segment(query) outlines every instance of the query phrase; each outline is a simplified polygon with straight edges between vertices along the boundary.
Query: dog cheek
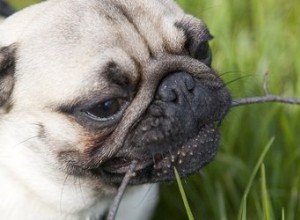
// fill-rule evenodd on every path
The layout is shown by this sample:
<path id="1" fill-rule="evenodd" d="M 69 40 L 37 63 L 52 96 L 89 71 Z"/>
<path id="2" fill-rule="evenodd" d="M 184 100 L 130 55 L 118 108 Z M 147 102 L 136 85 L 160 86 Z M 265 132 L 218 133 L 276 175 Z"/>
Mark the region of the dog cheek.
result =
<path id="1" fill-rule="evenodd" d="M 74 161 L 85 164 L 93 155 L 100 148 L 101 148 L 104 142 L 109 135 L 109 133 L 105 131 L 100 130 L 94 131 L 83 126 L 77 123 L 75 119 L 69 117 L 63 114 L 56 115 L 48 115 L 47 117 L 43 117 L 42 123 L 40 123 L 38 135 L 40 139 L 44 143 L 48 146 L 50 151 L 61 159 L 61 155 L 66 154 L 70 155 L 70 153 L 73 155 L 77 155 Z"/>
<path id="2" fill-rule="evenodd" d="M 83 146 L 82 141 L 84 138 L 84 132 L 80 126 L 67 119 L 67 118 L 60 115 L 55 115 L 49 114 L 42 117 L 37 124 L 39 125 L 38 138 L 43 142 L 49 147 L 49 151 L 51 151 L 54 153 L 58 153 L 62 151 L 83 151 Z"/>

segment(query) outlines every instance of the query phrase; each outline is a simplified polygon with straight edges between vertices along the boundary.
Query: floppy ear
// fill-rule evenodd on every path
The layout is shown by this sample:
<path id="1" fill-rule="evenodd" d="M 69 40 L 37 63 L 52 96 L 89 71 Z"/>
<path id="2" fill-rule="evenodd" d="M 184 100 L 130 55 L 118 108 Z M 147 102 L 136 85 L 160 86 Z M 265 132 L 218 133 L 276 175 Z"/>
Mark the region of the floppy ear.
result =
<path id="1" fill-rule="evenodd" d="M 8 46 L 6 47 L 0 47 L 0 107 L 4 105 L 9 99 L 13 89 L 14 85 L 14 81 L 15 63 L 15 47 L 13 46 Z"/>

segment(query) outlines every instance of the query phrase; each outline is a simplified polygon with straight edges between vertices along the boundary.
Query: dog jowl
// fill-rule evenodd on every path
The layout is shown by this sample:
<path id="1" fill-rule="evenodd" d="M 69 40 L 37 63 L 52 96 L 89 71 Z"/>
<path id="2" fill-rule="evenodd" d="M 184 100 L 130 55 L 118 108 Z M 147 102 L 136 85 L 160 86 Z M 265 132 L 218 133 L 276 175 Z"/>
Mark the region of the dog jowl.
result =
<path id="1" fill-rule="evenodd" d="M 0 117 L 1 175 L 7 182 L 2 184 L 6 190 L 17 190 L 20 195 L 10 196 L 18 208 L 20 215 L 28 213 L 24 207 L 24 196 L 30 194 L 34 201 L 29 207 L 40 206 L 40 214 L 62 219 L 58 211 L 71 219 L 99 216 L 108 204 L 107 197 L 114 193 L 133 160 L 137 161 L 135 176 L 131 181 L 132 185 L 174 180 L 173 167 L 177 168 L 182 177 L 191 175 L 213 159 L 217 152 L 219 139 L 218 126 L 228 111 L 230 104 L 230 95 L 223 82 L 211 67 L 212 57 L 208 42 L 213 38 L 203 22 L 183 12 L 173 1 L 152 0 L 148 1 L 134 0 L 129 2 L 124 0 L 50 0 L 28 8 L 13 15 L 0 26 L 0 95 L 1 113 Z M 76 186 L 74 179 L 80 181 L 81 191 L 85 198 L 84 205 L 72 191 Z M 61 204 L 68 203 L 67 207 Z"/>

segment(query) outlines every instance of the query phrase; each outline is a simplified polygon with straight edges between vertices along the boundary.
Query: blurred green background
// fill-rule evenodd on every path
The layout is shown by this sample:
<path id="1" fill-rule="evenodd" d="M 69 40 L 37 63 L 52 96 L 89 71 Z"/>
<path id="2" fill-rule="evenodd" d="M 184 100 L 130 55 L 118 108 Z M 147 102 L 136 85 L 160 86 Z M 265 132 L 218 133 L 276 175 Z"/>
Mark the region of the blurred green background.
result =
<path id="1" fill-rule="evenodd" d="M 220 150 L 214 162 L 209 165 L 197 174 L 183 181 L 184 187 L 195 218 L 200 220 L 265 219 L 281 219 L 292 220 L 300 219 L 300 124 L 300 106 L 293 106 L 278 104 L 261 104 L 250 106 L 233 108 L 222 125 L 222 137 Z M 207 24 L 215 38 L 211 43 L 214 56 L 213 66 L 217 69 L 231 91 L 233 98 L 249 96 L 263 95 L 263 76 L 267 71 L 269 75 L 269 86 L 272 93 L 280 95 L 300 97 L 300 0 L 250 0 L 246 1 L 236 0 L 179 0 L 178 3 L 189 13 L 204 20 Z M 180 220 L 188 219 L 176 184 L 161 184 L 161 196 L 157 211 L 153 219 L 157 220 L 164 219 Z M 243 219 L 238 217 L 243 195 L 257 161 L 268 142 L 273 136 L 275 139 L 263 162 L 265 166 L 265 177 L 258 172 L 251 187 L 247 201 L 247 211 Z M 37 1 L 27 0 L 10 0 L 18 9 Z M 266 190 L 262 185 L 264 179 Z"/>

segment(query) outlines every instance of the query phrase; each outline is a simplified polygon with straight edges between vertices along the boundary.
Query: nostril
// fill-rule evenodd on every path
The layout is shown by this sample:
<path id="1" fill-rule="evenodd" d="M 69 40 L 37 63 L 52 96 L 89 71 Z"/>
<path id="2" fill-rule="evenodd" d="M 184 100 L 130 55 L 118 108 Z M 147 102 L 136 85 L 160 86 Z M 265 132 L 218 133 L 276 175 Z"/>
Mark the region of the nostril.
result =
<path id="1" fill-rule="evenodd" d="M 187 90 L 189 91 L 193 90 L 195 86 L 195 82 L 193 78 L 191 78 L 193 77 L 189 75 L 185 75 L 185 85 Z"/>
<path id="2" fill-rule="evenodd" d="M 172 84 L 167 83 L 165 84 L 164 85 L 160 87 L 159 93 L 160 97 L 162 100 L 163 101 L 173 102 L 176 101 L 177 97 L 176 91 L 175 90 Z"/>
<path id="3" fill-rule="evenodd" d="M 163 79 L 158 89 L 158 96 L 162 101 L 169 102 L 176 102 L 188 94 L 187 92 L 191 92 L 195 87 L 195 82 L 192 76 L 187 73 L 183 72 L 179 72 L 172 74 Z"/>

